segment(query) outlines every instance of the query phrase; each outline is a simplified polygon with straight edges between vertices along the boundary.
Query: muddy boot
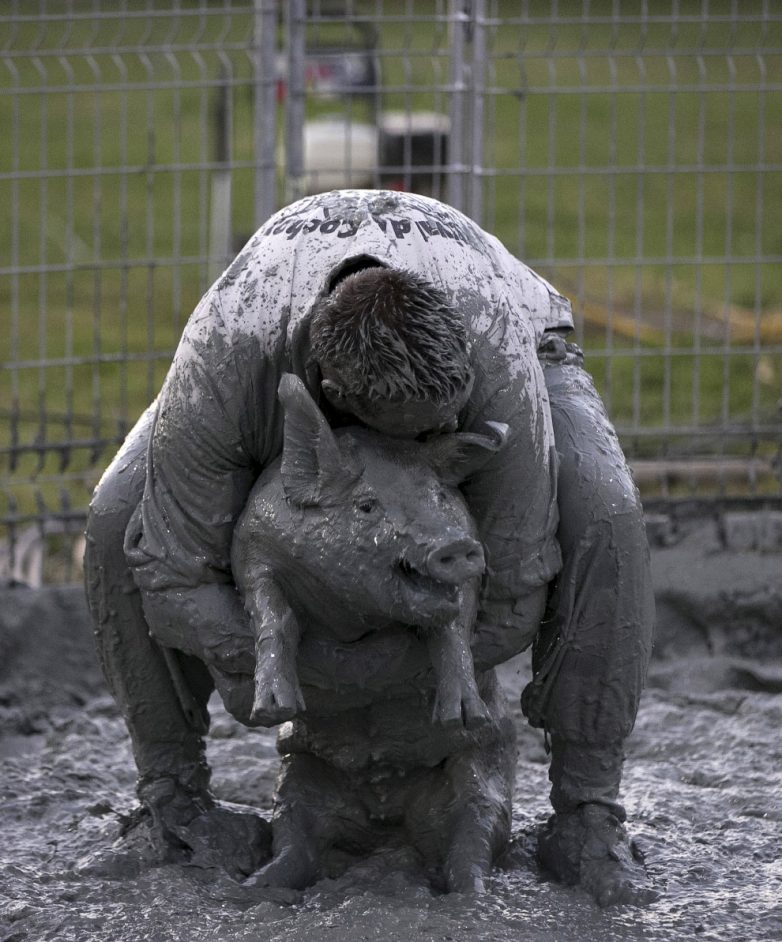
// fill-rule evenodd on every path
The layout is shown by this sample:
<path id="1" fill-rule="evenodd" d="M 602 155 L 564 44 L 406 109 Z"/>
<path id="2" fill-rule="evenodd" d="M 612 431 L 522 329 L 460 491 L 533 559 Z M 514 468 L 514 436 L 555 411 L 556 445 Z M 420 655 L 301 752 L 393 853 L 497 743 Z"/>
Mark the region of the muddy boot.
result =
<path id="1" fill-rule="evenodd" d="M 538 835 L 538 855 L 541 862 L 559 881 L 568 885 L 579 885 L 589 893 L 601 907 L 618 904 L 647 905 L 660 897 L 651 886 L 643 862 L 643 856 L 638 847 L 630 840 L 622 823 L 606 806 L 594 803 L 582 805 L 574 811 L 557 813 L 550 818 Z"/>
<path id="2" fill-rule="evenodd" d="M 144 807 L 151 815 L 153 838 L 163 850 L 166 859 L 187 861 L 188 865 L 206 869 L 221 868 L 234 879 L 241 880 L 258 869 L 271 854 L 271 825 L 259 813 L 251 808 L 217 801 L 207 792 L 192 792 L 172 778 L 160 778 L 139 787 L 139 796 Z"/>

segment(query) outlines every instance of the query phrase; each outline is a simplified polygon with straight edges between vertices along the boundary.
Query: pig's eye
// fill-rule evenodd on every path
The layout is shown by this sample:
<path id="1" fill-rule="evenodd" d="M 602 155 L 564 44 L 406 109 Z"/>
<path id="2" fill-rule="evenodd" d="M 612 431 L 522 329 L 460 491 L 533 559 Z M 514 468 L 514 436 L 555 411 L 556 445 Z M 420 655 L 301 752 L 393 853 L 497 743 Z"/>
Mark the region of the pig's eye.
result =
<path id="1" fill-rule="evenodd" d="M 446 504 L 448 501 L 448 495 L 444 489 L 441 488 L 436 491 L 436 499 L 438 503 L 442 504 Z"/>
<path id="2" fill-rule="evenodd" d="M 378 502 L 376 498 L 372 497 L 361 497 L 356 502 L 356 506 L 361 513 L 370 514 L 377 506 Z"/>

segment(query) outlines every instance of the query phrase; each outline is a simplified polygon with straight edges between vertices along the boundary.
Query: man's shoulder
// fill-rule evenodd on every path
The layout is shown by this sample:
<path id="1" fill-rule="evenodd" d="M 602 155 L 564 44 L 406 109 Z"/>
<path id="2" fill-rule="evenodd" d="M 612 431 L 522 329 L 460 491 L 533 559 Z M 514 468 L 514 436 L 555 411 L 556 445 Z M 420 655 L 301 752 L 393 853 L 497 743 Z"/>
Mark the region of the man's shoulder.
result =
<path id="1" fill-rule="evenodd" d="M 514 255 L 497 240 L 496 255 L 499 287 L 497 292 L 507 310 L 507 317 L 518 318 L 529 324 L 539 343 L 545 331 L 556 329 L 572 330 L 574 325 L 571 304 L 568 298 L 555 288 L 545 277 Z"/>

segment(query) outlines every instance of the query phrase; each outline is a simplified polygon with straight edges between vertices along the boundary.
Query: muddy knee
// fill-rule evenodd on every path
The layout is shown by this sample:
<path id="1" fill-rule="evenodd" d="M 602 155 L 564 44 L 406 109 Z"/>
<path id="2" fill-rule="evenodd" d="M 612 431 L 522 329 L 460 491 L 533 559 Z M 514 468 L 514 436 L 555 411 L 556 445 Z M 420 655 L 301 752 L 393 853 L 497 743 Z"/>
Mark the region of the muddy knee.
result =
<path id="1" fill-rule="evenodd" d="M 146 479 L 146 454 L 155 410 L 151 406 L 141 417 L 97 485 L 91 500 L 86 528 L 85 567 L 85 582 L 90 609 L 97 628 L 108 616 L 110 608 L 105 601 L 108 592 L 128 592 L 136 589 L 125 558 L 124 547 L 125 532 L 131 517 L 142 498 Z"/>

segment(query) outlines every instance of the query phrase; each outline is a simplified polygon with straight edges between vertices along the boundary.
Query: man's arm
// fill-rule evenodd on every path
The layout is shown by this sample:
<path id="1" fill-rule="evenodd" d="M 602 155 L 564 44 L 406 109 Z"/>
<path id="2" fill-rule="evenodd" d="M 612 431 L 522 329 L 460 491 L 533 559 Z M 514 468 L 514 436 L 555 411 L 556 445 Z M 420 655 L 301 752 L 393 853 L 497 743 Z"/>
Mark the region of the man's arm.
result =
<path id="1" fill-rule="evenodd" d="M 536 636 L 544 614 L 548 588 L 541 587 L 514 601 L 493 602 L 486 600 L 482 605 L 477 618 L 472 644 L 473 658 L 476 670 L 485 670 L 505 662 L 525 650 Z"/>
<path id="2" fill-rule="evenodd" d="M 264 435 L 272 425 L 274 404 L 255 394 L 258 376 L 268 377 L 270 388 L 276 388 L 275 359 L 257 342 L 253 350 L 239 338 L 226 339 L 217 287 L 203 299 L 188 323 L 158 400 L 146 460 L 146 480 L 143 498 L 131 520 L 125 535 L 125 555 L 141 593 L 150 634 L 160 643 L 194 655 L 229 672 L 252 670 L 254 662 L 251 627 L 231 577 L 230 548 L 234 526 L 256 477 Z"/>
<path id="3" fill-rule="evenodd" d="M 556 494 L 557 462 L 545 385 L 533 342 L 523 323 L 510 315 L 505 315 L 505 322 L 475 343 L 474 352 L 477 381 L 464 427 L 477 433 L 487 421 L 505 422 L 511 430 L 506 445 L 462 487 L 486 551 L 487 568 L 473 642 L 473 655 L 478 670 L 498 665 L 526 648 L 536 635 L 544 612 L 548 585 L 562 563 L 556 536 L 558 520 Z"/>
<path id="4" fill-rule="evenodd" d="M 255 666 L 255 645 L 251 624 L 234 585 L 213 583 L 194 587 L 143 592 L 142 597 L 145 617 L 153 638 L 161 644 L 197 657 L 208 665 L 228 674 L 252 674 Z"/>

